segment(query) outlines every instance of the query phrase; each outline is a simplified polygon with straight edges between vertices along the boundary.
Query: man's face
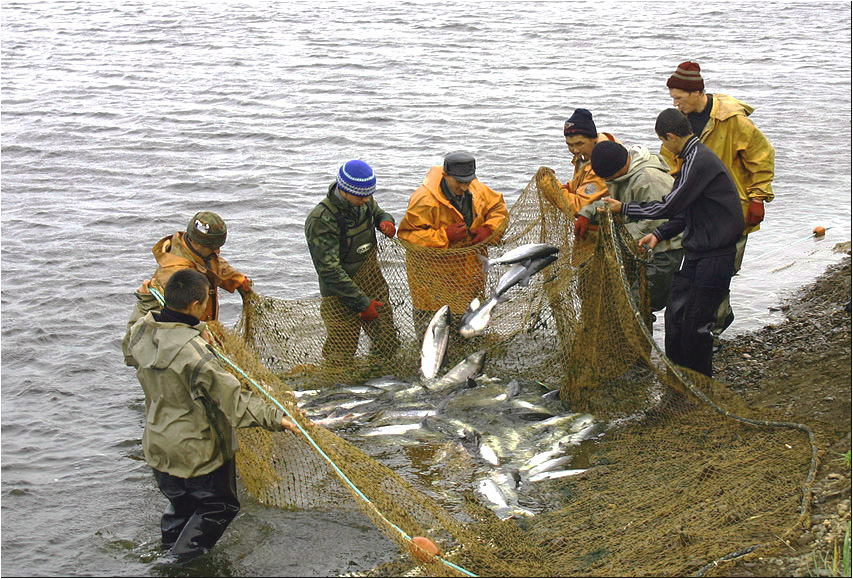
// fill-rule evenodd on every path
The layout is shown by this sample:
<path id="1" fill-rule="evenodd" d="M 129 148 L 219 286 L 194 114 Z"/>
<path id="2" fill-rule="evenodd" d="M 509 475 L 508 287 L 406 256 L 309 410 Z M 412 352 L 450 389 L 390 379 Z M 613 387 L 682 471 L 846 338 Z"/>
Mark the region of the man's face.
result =
<path id="1" fill-rule="evenodd" d="M 361 196 L 353 195 L 339 189 L 342 196 L 347 202 L 354 206 L 359 207 L 364 205 L 368 203 L 373 196 Z"/>
<path id="2" fill-rule="evenodd" d="M 692 91 L 690 92 L 670 87 L 669 91 L 675 107 L 681 112 L 686 115 L 692 113 L 701 112 L 704 108 L 705 104 L 704 93 L 700 91 Z"/>
<path id="3" fill-rule="evenodd" d="M 198 254 L 204 258 L 206 258 L 214 254 L 219 255 L 220 253 L 220 248 L 214 248 L 197 244 L 193 244 L 193 247 L 197 250 Z"/>
<path id="4" fill-rule="evenodd" d="M 573 160 L 578 159 L 584 162 L 588 160 L 596 143 L 596 139 L 582 135 L 571 134 L 565 137 L 565 140 L 568 147 L 573 156 Z"/>
<path id="5" fill-rule="evenodd" d="M 466 182 L 460 181 L 453 177 L 445 174 L 445 181 L 449 188 L 455 195 L 459 196 L 464 195 L 468 190 L 471 182 Z"/>

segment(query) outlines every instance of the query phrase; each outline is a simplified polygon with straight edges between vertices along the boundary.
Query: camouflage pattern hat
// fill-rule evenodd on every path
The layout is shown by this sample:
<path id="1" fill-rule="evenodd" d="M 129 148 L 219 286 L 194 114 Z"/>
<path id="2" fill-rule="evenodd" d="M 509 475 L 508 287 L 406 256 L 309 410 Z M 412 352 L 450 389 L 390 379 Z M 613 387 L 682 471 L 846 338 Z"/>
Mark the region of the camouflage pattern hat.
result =
<path id="1" fill-rule="evenodd" d="M 187 230 L 187 235 L 192 243 L 206 247 L 213 248 L 218 248 L 225 244 L 227 233 L 227 229 L 225 221 L 216 213 L 207 211 L 203 211 L 195 214 L 188 223 Z"/>

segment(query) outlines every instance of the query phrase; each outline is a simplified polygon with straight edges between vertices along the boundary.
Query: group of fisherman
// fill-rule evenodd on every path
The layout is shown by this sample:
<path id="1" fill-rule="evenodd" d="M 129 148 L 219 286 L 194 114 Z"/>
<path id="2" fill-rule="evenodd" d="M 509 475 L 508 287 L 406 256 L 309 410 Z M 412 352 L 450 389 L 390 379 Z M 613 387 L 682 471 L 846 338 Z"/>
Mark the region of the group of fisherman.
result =
<path id="1" fill-rule="evenodd" d="M 654 255 L 647 269 L 653 310 L 665 309 L 665 353 L 674 362 L 710 376 L 714 338 L 734 320 L 728 301 L 730 280 L 740 267 L 748 234 L 756 230 L 764 217 L 764 203 L 773 200 L 774 149 L 748 117 L 753 108 L 729 96 L 705 93 L 699 65 L 690 61 L 680 64 L 666 83 L 675 106 L 659 114 L 654 130 L 663 144 L 658 155 L 641 146 L 625 147 L 612 135 L 598 132 L 589 110 L 577 109 L 564 125 L 564 138 L 573 156 L 574 176 L 561 188 L 574 224 L 575 243 L 585 242 L 595 229 L 597 208 L 605 204 L 623 219 L 638 244 L 651 248 Z M 228 233 L 223 218 L 206 210 L 193 216 L 186 229 L 161 239 L 153 248 L 158 270 L 136 290 L 137 301 L 122 346 L 126 363 L 135 367 L 145 394 L 146 420 L 142 450 L 169 505 L 161 520 L 162 542 L 176 558 L 192 558 L 212 548 L 238 511 L 234 464 L 235 428 L 252 426 L 300 432 L 280 411 L 247 392 L 213 355 L 205 322 L 218 318 L 218 287 L 247 294 L 253 282 L 219 255 Z M 410 244 L 448 250 L 497 243 L 507 226 L 508 209 L 502 196 L 477 179 L 475 158 L 466 152 L 447 154 L 442 165 L 433 167 L 411 198 L 401 226 L 375 202 L 376 180 L 372 167 L 359 159 L 343 163 L 323 199 L 306 218 L 305 235 L 324 299 L 320 310 L 328 331 L 323 358 L 338 366 L 353 358 L 362 328 L 371 337 L 378 356 L 391 357 L 400 342 L 378 336 L 396 336 L 388 289 L 376 257 L 376 230 Z M 424 262 L 415 277 L 408 268 L 416 330 L 423 331 L 436 311 L 446 304 L 458 325 L 472 299 L 483 293 L 484 275 L 475 251 L 450 252 L 447 261 Z M 163 307 L 149 289 L 156 288 L 166 299 Z"/>

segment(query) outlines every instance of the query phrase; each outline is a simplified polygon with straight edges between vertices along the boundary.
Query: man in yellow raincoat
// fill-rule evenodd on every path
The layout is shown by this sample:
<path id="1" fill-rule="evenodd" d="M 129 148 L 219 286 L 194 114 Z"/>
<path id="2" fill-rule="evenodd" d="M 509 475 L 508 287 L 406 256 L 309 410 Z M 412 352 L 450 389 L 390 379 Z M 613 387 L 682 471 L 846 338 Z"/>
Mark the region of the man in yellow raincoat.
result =
<path id="1" fill-rule="evenodd" d="M 432 167 L 420 186 L 411 196 L 407 211 L 400 225 L 397 235 L 402 241 L 435 250 L 407 249 L 407 273 L 413 304 L 413 314 L 416 332 L 422 334 L 435 311 L 447 304 L 455 317 L 463 314 L 474 297 L 483 294 L 485 286 L 482 264 L 478 256 L 485 253 L 484 245 L 496 242 L 504 232 L 508 219 L 508 209 L 503 197 L 477 179 L 475 158 L 468 153 L 458 152 L 446 155 L 443 165 Z"/>
<path id="2" fill-rule="evenodd" d="M 764 203 L 774 200 L 772 185 L 775 167 L 775 150 L 767 139 L 748 117 L 755 109 L 745 103 L 727 95 L 705 93 L 699 63 L 688 61 L 680 64 L 668 80 L 667 84 L 674 106 L 687 116 L 695 136 L 718 156 L 729 171 L 737 187 L 743 211 L 745 226 L 743 233 L 737 243 L 734 274 L 738 272 L 742 263 L 747 237 L 751 233 L 758 230 L 764 218 Z M 734 318 L 729 301 L 725 298 L 717 313 L 717 321 L 712 332 L 717 336 L 729 326 Z M 660 152 L 674 171 L 678 169 L 675 156 L 663 147 Z"/>

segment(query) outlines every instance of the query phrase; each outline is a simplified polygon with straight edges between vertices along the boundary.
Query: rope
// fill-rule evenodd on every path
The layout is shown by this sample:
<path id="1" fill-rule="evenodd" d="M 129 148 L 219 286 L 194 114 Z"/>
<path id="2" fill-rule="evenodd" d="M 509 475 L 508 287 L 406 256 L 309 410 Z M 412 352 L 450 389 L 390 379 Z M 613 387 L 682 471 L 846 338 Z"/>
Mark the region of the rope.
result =
<path id="1" fill-rule="evenodd" d="M 818 456 L 819 450 L 814 433 L 808 425 L 791 422 L 753 419 L 739 416 L 719 406 L 698 389 L 660 349 L 641 317 L 641 313 L 634 299 L 625 276 L 625 268 L 621 251 L 617 249 L 614 240 L 618 239 L 612 214 L 608 207 L 598 213 L 600 222 L 602 213 L 606 213 L 606 231 L 614 251 L 620 270 L 620 275 L 626 296 L 634 312 L 637 323 L 649 342 L 669 369 L 675 374 L 694 396 L 706 403 L 716 412 L 730 419 L 754 426 L 791 428 L 807 433 L 812 452 L 809 471 L 802 487 L 803 495 L 800 508 L 801 513 L 798 524 L 807 516 L 812 487 L 818 466 Z M 701 568 L 694 576 L 703 576 L 709 570 L 722 562 L 730 561 L 776 542 L 770 541 L 727 554 Z"/>
<path id="2" fill-rule="evenodd" d="M 767 256 L 775 253 L 782 250 L 787 249 L 794 245 L 801 243 L 809 239 L 815 238 L 815 234 L 813 233 L 808 236 L 801 238 L 783 246 L 770 251 L 763 254 L 755 257 L 751 257 L 743 261 L 742 263 L 748 263 L 762 259 Z M 824 229 L 827 231 L 833 228 L 832 227 L 828 227 Z"/>
<path id="3" fill-rule="evenodd" d="M 398 526 L 386 518 L 362 491 L 355 485 L 329 456 L 322 450 L 305 429 L 282 404 L 255 380 L 223 354 L 214 346 L 210 346 L 216 356 L 241 375 L 269 399 L 290 418 L 321 457 L 328 462 L 335 472 L 373 511 L 379 517 L 399 533 L 407 541 L 414 545 L 410 536 Z M 443 564 L 469 577 L 477 577 L 477 575 L 439 556 L 435 555 Z M 150 291 L 162 306 L 165 306 L 165 299 L 154 287 L 148 287 Z"/>

